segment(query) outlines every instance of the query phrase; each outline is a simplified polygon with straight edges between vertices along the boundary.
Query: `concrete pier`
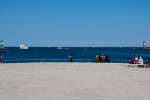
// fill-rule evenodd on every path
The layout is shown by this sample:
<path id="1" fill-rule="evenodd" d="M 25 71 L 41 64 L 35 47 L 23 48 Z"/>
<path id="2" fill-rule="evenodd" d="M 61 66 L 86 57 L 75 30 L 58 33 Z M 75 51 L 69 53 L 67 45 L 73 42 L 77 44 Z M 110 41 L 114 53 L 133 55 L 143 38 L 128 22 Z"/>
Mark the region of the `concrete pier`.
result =
<path id="1" fill-rule="evenodd" d="M 135 68 L 129 67 L 125 64 L 107 64 L 97 63 L 99 64 L 93 63 L 28 63 L 24 64 L 24 63 L 19 64 L 15 63 L 16 64 L 0 64 L 0 100 L 150 100 L 150 68 Z"/>

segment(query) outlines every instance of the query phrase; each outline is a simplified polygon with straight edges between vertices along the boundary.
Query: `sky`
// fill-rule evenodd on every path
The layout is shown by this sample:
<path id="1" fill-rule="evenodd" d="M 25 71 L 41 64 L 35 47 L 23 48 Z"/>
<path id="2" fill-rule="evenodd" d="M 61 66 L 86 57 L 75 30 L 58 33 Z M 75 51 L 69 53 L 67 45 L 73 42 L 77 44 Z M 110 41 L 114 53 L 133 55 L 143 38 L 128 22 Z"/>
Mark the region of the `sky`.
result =
<path id="1" fill-rule="evenodd" d="M 53 47 L 94 47 L 92 46 L 99 47 L 138 47 L 142 46 L 142 42 L 146 40 L 146 45 L 150 47 L 150 0 L 0 0 L 0 40 L 4 40 L 4 46 L 12 46 L 10 47 L 18 46 L 23 43 L 27 43 L 29 47 L 48 47 L 46 46 Z"/>

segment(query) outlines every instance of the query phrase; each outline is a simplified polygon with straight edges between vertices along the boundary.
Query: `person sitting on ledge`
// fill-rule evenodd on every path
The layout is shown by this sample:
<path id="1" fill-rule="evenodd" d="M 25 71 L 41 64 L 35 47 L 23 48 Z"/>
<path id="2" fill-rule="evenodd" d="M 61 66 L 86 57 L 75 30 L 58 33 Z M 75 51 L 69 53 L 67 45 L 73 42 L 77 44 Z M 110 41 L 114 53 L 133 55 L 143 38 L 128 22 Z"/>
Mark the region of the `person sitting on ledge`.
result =
<path id="1" fill-rule="evenodd" d="M 127 63 L 131 64 L 135 64 L 136 62 L 136 56 L 135 56 Z"/>
<path id="2" fill-rule="evenodd" d="M 143 64 L 143 60 L 141 56 L 140 56 L 138 61 L 137 64 Z"/>
<path id="3" fill-rule="evenodd" d="M 150 65 L 150 57 L 149 57 L 146 63 L 149 67 Z"/>
<path id="4" fill-rule="evenodd" d="M 103 62 L 110 63 L 111 61 L 108 57 L 108 55 L 105 55 L 105 61 Z"/>

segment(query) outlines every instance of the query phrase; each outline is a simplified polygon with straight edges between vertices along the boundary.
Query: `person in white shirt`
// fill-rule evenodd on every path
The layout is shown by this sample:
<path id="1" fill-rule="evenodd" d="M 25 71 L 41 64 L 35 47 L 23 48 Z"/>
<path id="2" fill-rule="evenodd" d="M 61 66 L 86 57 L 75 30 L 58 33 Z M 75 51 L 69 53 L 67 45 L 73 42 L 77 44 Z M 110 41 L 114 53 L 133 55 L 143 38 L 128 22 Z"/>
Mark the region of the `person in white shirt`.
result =
<path id="1" fill-rule="evenodd" d="M 143 60 L 141 56 L 140 55 L 138 62 L 138 64 L 143 64 Z"/>

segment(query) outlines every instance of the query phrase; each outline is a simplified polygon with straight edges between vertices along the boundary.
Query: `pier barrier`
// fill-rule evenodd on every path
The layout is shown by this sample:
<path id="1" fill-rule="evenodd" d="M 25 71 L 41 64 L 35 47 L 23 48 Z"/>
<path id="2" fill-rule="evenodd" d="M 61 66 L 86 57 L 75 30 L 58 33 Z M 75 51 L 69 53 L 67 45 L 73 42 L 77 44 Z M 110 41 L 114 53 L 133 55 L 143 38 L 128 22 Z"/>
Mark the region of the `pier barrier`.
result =
<path id="1" fill-rule="evenodd" d="M 69 62 L 69 60 L 67 59 L 12 59 L 8 60 L 3 60 L 3 63 L 28 63 L 41 62 L 41 63 L 44 62 L 42 63 L 47 62 Z M 86 63 L 86 62 L 91 63 L 95 63 L 95 59 L 73 59 L 72 63 L 73 62 L 77 62 Z M 128 61 L 129 60 L 123 59 L 111 59 L 111 63 L 127 63 Z M 102 63 L 104 63 L 103 61 Z"/>

